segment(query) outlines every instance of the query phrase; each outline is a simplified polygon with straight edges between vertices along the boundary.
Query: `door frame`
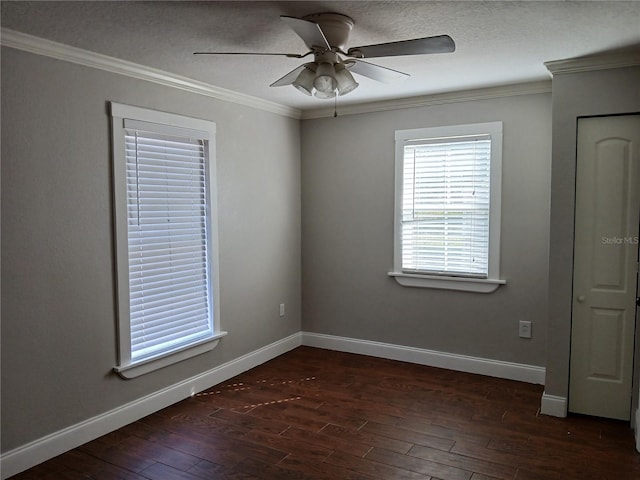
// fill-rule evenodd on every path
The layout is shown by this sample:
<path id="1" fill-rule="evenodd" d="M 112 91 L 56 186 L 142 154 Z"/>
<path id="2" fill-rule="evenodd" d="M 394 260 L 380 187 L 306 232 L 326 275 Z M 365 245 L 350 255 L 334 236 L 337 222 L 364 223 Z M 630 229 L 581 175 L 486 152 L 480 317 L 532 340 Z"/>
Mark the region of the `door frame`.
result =
<path id="1" fill-rule="evenodd" d="M 640 450 L 640 362 L 640 307 L 637 300 L 636 301 L 635 327 L 634 348 L 634 355 L 632 379 L 631 423 L 631 427 L 636 430 L 636 445 L 639 452 Z M 636 299 L 640 297 L 640 240 L 638 245 L 636 262 L 638 266 L 636 290 Z M 639 219 L 639 228 L 640 226 L 640 217 Z"/>

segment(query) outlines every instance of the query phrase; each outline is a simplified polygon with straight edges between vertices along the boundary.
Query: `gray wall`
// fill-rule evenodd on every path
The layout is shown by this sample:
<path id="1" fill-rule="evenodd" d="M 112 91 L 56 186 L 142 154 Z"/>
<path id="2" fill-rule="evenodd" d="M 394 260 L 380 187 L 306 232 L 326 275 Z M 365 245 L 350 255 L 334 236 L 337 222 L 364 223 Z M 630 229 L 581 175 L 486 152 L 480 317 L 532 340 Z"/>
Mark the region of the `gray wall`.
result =
<path id="1" fill-rule="evenodd" d="M 578 117 L 640 112 L 640 67 L 632 67 L 588 72 L 556 74 L 553 79 L 553 162 L 551 188 L 550 265 L 548 286 L 549 310 L 549 321 L 545 394 L 566 398 L 568 394 L 573 270 L 576 146 L 577 121 Z M 639 371 L 636 367 L 636 380 Z"/>
<path id="2" fill-rule="evenodd" d="M 173 89 L 10 49 L 2 48 L 2 279 L 2 448 L 4 452 L 137 399 L 299 331 L 301 327 L 300 121 Z M 217 123 L 221 300 L 221 326 L 230 333 L 213 351 L 133 380 L 124 381 L 110 371 L 116 362 L 116 323 L 114 289 L 108 100 L 207 119 Z M 286 303 L 286 318 L 279 318 L 278 304 Z"/>
<path id="3" fill-rule="evenodd" d="M 550 171 L 551 165 L 551 94 L 535 94 L 464 102 L 409 109 L 302 121 L 303 327 L 305 331 L 342 336 L 540 366 L 545 366 L 548 265 Z M 394 130 L 491 121 L 503 120 L 503 186 L 501 256 L 501 275 L 508 283 L 491 294 L 482 294 L 402 287 L 387 275 L 393 264 L 394 160 Z M 530 320 L 533 324 L 533 338 L 529 340 L 518 338 L 518 320 Z"/>

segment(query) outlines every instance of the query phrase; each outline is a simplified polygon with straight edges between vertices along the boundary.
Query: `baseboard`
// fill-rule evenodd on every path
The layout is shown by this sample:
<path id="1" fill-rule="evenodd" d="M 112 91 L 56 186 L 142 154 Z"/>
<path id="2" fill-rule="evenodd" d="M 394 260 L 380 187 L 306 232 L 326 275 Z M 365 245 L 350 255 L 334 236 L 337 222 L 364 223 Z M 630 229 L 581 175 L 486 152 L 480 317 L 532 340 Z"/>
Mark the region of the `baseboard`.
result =
<path id="1" fill-rule="evenodd" d="M 447 353 L 398 345 L 306 332 L 299 332 L 212 369 L 132 402 L 12 450 L 0 456 L 0 478 L 5 479 L 76 447 L 135 421 L 212 386 L 222 382 L 299 346 L 304 345 L 403 361 L 442 368 L 544 385 L 545 369 L 541 367 Z M 559 397 L 546 396 L 550 411 L 555 411 L 556 401 Z"/>
<path id="2" fill-rule="evenodd" d="M 558 417 L 563 417 L 563 418 L 567 416 L 567 398 L 558 396 L 550 395 L 545 392 L 542 396 L 541 402 L 540 413 L 543 414 Z"/>
<path id="3" fill-rule="evenodd" d="M 301 333 L 299 332 L 290 336 L 242 356 L 201 374 L 180 382 L 130 403 L 54 433 L 8 452 L 0 456 L 0 477 L 5 479 L 76 447 L 115 430 L 210 387 L 222 382 L 278 356 L 301 345 Z"/>
<path id="4" fill-rule="evenodd" d="M 545 368 L 541 367 L 448 353 L 398 345 L 377 342 L 308 332 L 302 332 L 302 344 L 304 345 L 397 360 L 424 365 L 514 380 L 537 384 L 544 384 L 545 378 Z"/>

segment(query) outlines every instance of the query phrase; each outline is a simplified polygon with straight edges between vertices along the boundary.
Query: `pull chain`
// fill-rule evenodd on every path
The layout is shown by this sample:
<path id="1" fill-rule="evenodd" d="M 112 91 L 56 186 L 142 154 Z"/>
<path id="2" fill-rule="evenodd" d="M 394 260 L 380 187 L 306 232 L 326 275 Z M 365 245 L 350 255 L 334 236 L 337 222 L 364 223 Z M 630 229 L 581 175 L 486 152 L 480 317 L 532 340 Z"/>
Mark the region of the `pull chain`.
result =
<path id="1" fill-rule="evenodd" d="M 337 111 L 337 95 L 338 97 L 337 93 L 334 97 L 334 118 L 336 118 L 338 116 Z"/>

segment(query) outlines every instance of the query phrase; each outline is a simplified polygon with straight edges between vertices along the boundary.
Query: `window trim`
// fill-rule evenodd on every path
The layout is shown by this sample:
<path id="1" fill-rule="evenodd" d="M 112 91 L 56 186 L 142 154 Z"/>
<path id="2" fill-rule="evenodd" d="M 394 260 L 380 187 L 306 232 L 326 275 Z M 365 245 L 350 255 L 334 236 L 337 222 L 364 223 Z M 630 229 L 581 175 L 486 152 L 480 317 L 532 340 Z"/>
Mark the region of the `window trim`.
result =
<path id="1" fill-rule="evenodd" d="M 216 125 L 212 122 L 133 106 L 110 102 L 113 157 L 113 210 L 114 220 L 116 296 L 118 320 L 118 363 L 113 370 L 123 378 L 130 379 L 212 350 L 227 333 L 220 330 L 219 281 L 219 249 L 218 240 L 215 141 Z M 213 331 L 212 335 L 188 345 L 181 346 L 174 350 L 134 361 L 131 357 L 131 335 L 129 311 L 129 281 L 126 175 L 125 140 L 126 121 L 130 123 L 143 122 L 157 124 L 160 130 L 173 127 L 177 130 L 181 129 L 196 130 L 204 133 L 207 139 L 209 196 L 208 203 L 211 207 L 208 211 L 209 217 L 208 241 L 212 260 L 209 266 L 210 294 L 213 305 Z"/>
<path id="2" fill-rule="evenodd" d="M 395 179 L 394 202 L 394 268 L 387 274 L 403 286 L 455 290 L 482 293 L 490 293 L 507 282 L 500 278 L 501 197 L 502 171 L 502 121 L 400 130 L 395 131 Z M 405 143 L 421 139 L 474 135 L 489 134 L 491 139 L 490 215 L 489 219 L 488 278 L 478 278 L 450 275 L 434 275 L 403 272 L 402 267 L 402 198 Z"/>

